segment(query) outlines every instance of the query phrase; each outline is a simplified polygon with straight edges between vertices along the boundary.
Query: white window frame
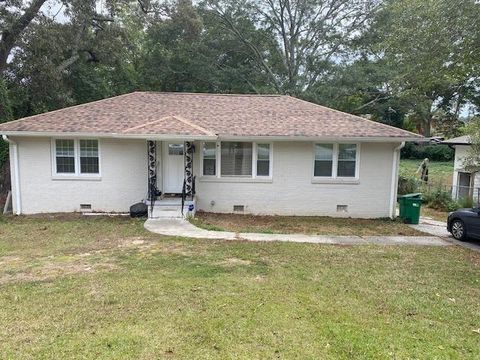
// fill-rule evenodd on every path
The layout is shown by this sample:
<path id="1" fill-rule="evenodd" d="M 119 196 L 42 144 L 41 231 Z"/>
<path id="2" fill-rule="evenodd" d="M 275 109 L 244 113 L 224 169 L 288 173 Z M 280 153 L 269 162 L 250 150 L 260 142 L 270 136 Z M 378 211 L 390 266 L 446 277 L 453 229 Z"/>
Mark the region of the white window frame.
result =
<path id="1" fill-rule="evenodd" d="M 324 180 L 331 181 L 348 182 L 359 181 L 360 165 L 361 144 L 359 143 L 345 141 L 343 142 L 317 142 L 313 143 L 312 179 L 315 180 Z M 355 177 L 341 177 L 337 176 L 338 171 L 339 151 L 339 144 L 349 144 L 356 145 L 355 171 Z M 332 176 L 315 176 L 315 165 L 316 145 L 318 144 L 329 145 L 333 145 L 332 164 Z"/>
<path id="2" fill-rule="evenodd" d="M 69 179 L 67 178 L 82 179 L 97 179 L 101 178 L 101 143 L 99 139 L 93 138 L 81 138 L 61 137 L 51 138 L 52 177 L 63 179 L 61 178 Z M 57 173 L 56 152 L 56 140 L 74 140 L 74 155 L 75 173 Z M 99 173 L 81 173 L 80 148 L 80 140 L 93 140 L 97 141 L 98 145 L 98 149 Z"/>
<path id="3" fill-rule="evenodd" d="M 268 141 L 257 141 L 259 142 L 244 140 L 223 140 L 223 142 L 233 142 L 252 143 L 252 175 L 242 176 L 221 176 L 221 141 L 205 141 L 201 142 L 200 147 L 200 173 L 202 178 L 207 179 L 260 179 L 271 180 L 273 177 L 273 143 Z M 204 161 L 203 150 L 205 143 L 216 143 L 216 150 L 215 154 L 216 160 L 216 175 L 204 175 L 203 168 Z M 257 167 L 258 145 L 261 144 L 269 144 L 269 175 L 267 176 L 257 175 Z"/>

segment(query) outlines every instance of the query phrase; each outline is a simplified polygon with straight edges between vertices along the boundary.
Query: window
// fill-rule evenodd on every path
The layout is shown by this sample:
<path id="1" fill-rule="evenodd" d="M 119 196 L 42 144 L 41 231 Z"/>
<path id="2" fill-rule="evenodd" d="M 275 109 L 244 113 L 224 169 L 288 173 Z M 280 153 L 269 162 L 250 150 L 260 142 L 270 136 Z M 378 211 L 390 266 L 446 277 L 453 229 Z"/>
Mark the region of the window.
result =
<path id="1" fill-rule="evenodd" d="M 338 164 L 337 173 L 337 177 L 355 177 L 356 171 L 356 144 L 339 144 Z"/>
<path id="2" fill-rule="evenodd" d="M 319 177 L 331 177 L 333 172 L 333 144 L 315 144 L 315 161 L 314 176 Z"/>
<path id="3" fill-rule="evenodd" d="M 335 179 L 336 178 L 357 178 L 358 144 L 315 144 L 314 149 L 315 154 L 314 161 L 314 177 L 322 177 Z"/>
<path id="4" fill-rule="evenodd" d="M 221 176 L 252 176 L 252 143 L 246 142 L 221 142 Z"/>
<path id="5" fill-rule="evenodd" d="M 98 174 L 99 172 L 98 142 L 98 140 L 80 140 L 80 169 L 82 174 Z"/>
<path id="6" fill-rule="evenodd" d="M 52 142 L 54 148 L 53 153 L 54 168 L 53 175 L 69 175 L 73 176 L 88 175 L 96 175 L 100 174 L 99 154 L 99 144 L 98 140 L 92 139 L 83 139 L 79 140 L 75 139 L 57 139 Z"/>
<path id="7" fill-rule="evenodd" d="M 207 142 L 203 144 L 203 175 L 206 176 L 215 176 L 216 174 L 216 143 L 214 142 Z"/>
<path id="8" fill-rule="evenodd" d="M 202 143 L 201 160 L 201 172 L 203 176 L 214 177 L 218 178 L 222 177 L 227 178 L 260 178 L 262 182 L 270 179 L 272 175 L 272 143 L 262 143 L 233 141 L 211 142 L 207 142 Z"/>
<path id="9" fill-rule="evenodd" d="M 257 176 L 269 176 L 270 174 L 270 144 L 257 144 Z"/>
<path id="10" fill-rule="evenodd" d="M 75 174 L 76 170 L 75 169 L 75 149 L 74 140 L 56 140 L 55 143 L 56 168 L 56 172 L 60 174 Z"/>

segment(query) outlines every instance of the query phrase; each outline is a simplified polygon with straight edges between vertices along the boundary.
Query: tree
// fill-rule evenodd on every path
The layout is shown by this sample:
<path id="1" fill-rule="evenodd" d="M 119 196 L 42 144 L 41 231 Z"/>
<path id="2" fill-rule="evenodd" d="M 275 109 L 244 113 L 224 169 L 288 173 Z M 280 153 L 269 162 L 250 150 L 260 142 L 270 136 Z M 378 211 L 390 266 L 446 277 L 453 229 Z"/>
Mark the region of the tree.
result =
<path id="1" fill-rule="evenodd" d="M 476 172 L 480 171 L 480 117 L 477 116 L 470 120 L 470 122 L 466 125 L 465 130 L 465 134 L 468 135 L 471 143 L 470 149 L 465 158 L 463 164 L 464 168 L 472 172 Z"/>
<path id="2" fill-rule="evenodd" d="M 298 95 L 308 90 L 320 80 L 331 63 L 340 60 L 349 42 L 363 31 L 375 10 L 375 0 L 315 0 L 295 1 L 291 0 L 243 1 L 225 1 L 213 0 L 208 2 L 209 6 L 217 13 L 223 24 L 248 46 L 270 77 L 278 92 L 290 93 Z M 236 26 L 236 17 L 246 13 L 254 20 L 257 26 L 266 30 L 277 43 L 276 52 L 272 53 L 261 47 L 251 39 Z M 270 59 L 265 58 L 270 55 Z"/>
<path id="3" fill-rule="evenodd" d="M 163 16 L 155 19 L 147 29 L 140 68 L 140 77 L 143 82 L 143 88 L 151 90 L 229 93 L 245 93 L 270 91 L 268 79 L 263 70 L 253 58 L 250 49 L 230 32 L 226 32 L 223 26 L 219 25 L 218 19 L 209 8 L 193 6 L 190 1 L 180 1 L 167 9 L 168 17 Z M 265 44 L 267 40 L 248 18 L 241 18 L 236 25 L 251 37 L 257 39 L 259 44 Z"/>
<path id="4" fill-rule="evenodd" d="M 1 36 L 0 41 L 0 74 L 2 74 L 6 67 L 8 58 L 13 48 L 17 43 L 22 33 L 29 25 L 38 14 L 40 9 L 46 0 L 32 0 L 27 6 L 17 6 L 18 1 L 12 0 L 5 0 L 0 5 L 0 32 Z M 23 0 L 19 3 L 23 5 Z"/>
<path id="5" fill-rule="evenodd" d="M 479 96 L 478 89 L 480 68 L 478 59 L 475 55 L 480 51 L 480 30 L 477 24 L 480 17 L 480 6 L 473 0 L 460 0 L 453 2 L 449 0 L 389 0 L 378 14 L 372 28 L 365 41 L 371 57 L 381 59 L 388 67 L 391 77 L 389 81 L 390 94 L 399 98 L 411 109 L 411 116 L 417 120 L 421 131 L 425 136 L 430 136 L 432 121 L 436 112 L 440 109 L 458 118 L 461 107 Z"/>
<path id="6" fill-rule="evenodd" d="M 142 45 L 138 33 L 144 26 L 136 8 L 119 2 L 112 13 L 112 21 L 106 21 L 106 15 L 102 15 L 101 23 L 97 22 L 95 14 L 86 9 L 71 7 L 70 12 L 77 11 L 80 15 L 71 14 L 73 20 L 60 23 L 46 16 L 41 16 L 25 30 L 19 42 L 14 56 L 8 66 L 9 71 L 6 77 L 10 91 L 15 117 L 22 117 L 80 103 L 91 101 L 135 90 L 138 86 L 136 67 L 138 48 Z M 85 17 L 89 19 L 87 28 L 81 29 L 79 24 L 84 23 Z"/>

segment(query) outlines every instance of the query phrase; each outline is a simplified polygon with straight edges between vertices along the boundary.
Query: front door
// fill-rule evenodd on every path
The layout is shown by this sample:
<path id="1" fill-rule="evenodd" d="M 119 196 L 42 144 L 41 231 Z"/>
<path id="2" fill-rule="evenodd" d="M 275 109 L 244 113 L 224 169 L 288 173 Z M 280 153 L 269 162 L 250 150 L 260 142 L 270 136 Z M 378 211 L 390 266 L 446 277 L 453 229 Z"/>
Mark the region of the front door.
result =
<path id="1" fill-rule="evenodd" d="M 183 182 L 184 178 L 184 143 L 168 142 L 164 142 L 163 153 L 163 192 L 168 194 L 169 193 L 177 194 L 182 193 Z"/>

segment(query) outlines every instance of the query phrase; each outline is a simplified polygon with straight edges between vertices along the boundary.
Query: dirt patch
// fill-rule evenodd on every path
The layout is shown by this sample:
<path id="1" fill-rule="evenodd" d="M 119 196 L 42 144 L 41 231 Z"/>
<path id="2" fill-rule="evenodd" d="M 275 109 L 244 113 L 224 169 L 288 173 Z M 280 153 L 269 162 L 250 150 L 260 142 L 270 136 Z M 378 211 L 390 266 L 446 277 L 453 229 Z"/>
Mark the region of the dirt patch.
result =
<path id="1" fill-rule="evenodd" d="M 224 214 L 197 212 L 196 218 L 192 220 L 193 224 L 202 228 L 211 230 L 220 229 L 240 233 L 244 232 L 249 233 L 253 232 L 277 234 L 282 233 L 286 234 L 297 233 L 312 235 L 347 235 L 370 236 L 374 235 L 395 236 L 413 236 L 426 235 L 423 233 L 413 229 L 399 221 L 393 221 L 389 219 L 365 219 L 343 218 L 320 217 L 314 216 L 265 216 L 230 214 Z"/>
<path id="2" fill-rule="evenodd" d="M 54 278 L 78 274 L 92 273 L 99 271 L 112 271 L 119 268 L 118 266 L 112 263 L 98 263 L 94 264 L 86 263 L 61 263 L 57 264 L 46 264 L 39 267 L 32 268 L 27 272 L 8 273 L 0 275 L 0 284 L 5 284 L 13 282 L 20 282 L 43 281 L 54 279 Z"/>
<path id="3" fill-rule="evenodd" d="M 248 266 L 252 264 L 252 262 L 251 261 L 238 258 L 228 258 L 218 264 L 229 267 L 240 266 Z"/>

